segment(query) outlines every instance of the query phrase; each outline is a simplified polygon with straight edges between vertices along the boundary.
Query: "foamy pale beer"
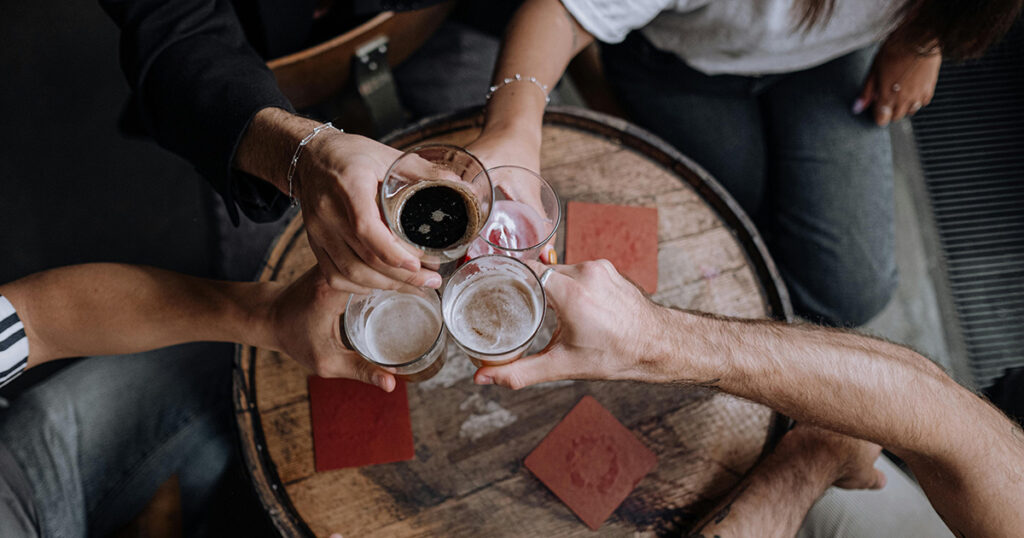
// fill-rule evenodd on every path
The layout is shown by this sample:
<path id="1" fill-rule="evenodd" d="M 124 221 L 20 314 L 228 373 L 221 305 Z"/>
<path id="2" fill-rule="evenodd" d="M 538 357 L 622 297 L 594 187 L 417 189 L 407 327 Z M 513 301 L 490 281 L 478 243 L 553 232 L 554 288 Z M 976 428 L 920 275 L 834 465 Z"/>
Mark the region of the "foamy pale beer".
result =
<path id="1" fill-rule="evenodd" d="M 545 297 L 542 285 L 531 269 L 516 259 L 498 255 L 490 255 L 473 259 L 462 266 L 452 275 L 444 290 L 442 302 L 445 324 L 456 343 L 477 367 L 508 363 L 520 357 L 532 341 L 542 323 L 545 309 Z"/>
<path id="2" fill-rule="evenodd" d="M 379 366 L 396 368 L 396 376 L 411 382 L 423 381 L 434 376 L 444 364 L 445 337 L 438 293 L 432 290 L 416 290 L 416 294 L 385 290 L 377 290 L 368 295 L 351 295 L 345 311 L 345 333 L 350 344 L 365 359 Z"/>

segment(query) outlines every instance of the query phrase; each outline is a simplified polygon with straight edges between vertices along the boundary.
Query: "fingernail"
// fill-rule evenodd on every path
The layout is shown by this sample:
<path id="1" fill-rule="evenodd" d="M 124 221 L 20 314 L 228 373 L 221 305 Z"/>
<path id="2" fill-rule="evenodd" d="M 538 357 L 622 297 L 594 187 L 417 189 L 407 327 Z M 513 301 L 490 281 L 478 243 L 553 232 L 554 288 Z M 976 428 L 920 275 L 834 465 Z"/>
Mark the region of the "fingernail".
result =
<path id="1" fill-rule="evenodd" d="M 417 271 L 420 267 L 419 262 L 412 260 L 407 260 L 402 263 L 401 268 L 409 271 L 413 272 Z"/>
<path id="2" fill-rule="evenodd" d="M 439 275 L 435 274 L 427 278 L 425 282 L 425 286 L 431 288 L 435 288 L 435 289 L 440 287 L 442 283 L 442 279 Z"/>
<path id="3" fill-rule="evenodd" d="M 880 121 L 879 119 L 879 125 L 883 127 L 887 126 L 890 122 L 892 115 L 892 109 L 887 106 L 883 106 L 879 108 Z"/>
<path id="4" fill-rule="evenodd" d="M 386 381 L 386 377 L 382 374 L 373 374 L 372 380 L 374 385 L 384 390 L 387 390 Z"/>
<path id="5" fill-rule="evenodd" d="M 477 376 L 476 380 L 476 384 L 481 385 L 488 385 L 493 384 L 493 380 L 490 376 Z"/>
<path id="6" fill-rule="evenodd" d="M 853 104 L 852 108 L 852 112 L 854 115 L 858 115 L 862 113 L 865 109 L 866 105 L 864 100 L 858 97 Z"/>
<path id="7" fill-rule="evenodd" d="M 553 265 L 558 263 L 558 258 L 557 253 L 554 247 L 549 246 L 546 253 L 546 262 Z"/>

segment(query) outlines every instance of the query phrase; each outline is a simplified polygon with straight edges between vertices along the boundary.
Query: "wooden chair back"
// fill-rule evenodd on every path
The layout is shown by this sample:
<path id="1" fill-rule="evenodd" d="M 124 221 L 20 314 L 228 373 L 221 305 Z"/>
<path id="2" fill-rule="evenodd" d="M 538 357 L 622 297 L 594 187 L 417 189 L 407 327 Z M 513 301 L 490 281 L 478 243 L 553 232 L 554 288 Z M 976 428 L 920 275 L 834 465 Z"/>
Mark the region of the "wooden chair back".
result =
<path id="1" fill-rule="evenodd" d="M 357 51 L 366 44 L 381 37 L 386 37 L 388 41 L 386 56 L 390 66 L 395 66 L 407 58 L 435 32 L 454 6 L 454 1 L 448 1 L 425 8 L 406 12 L 383 12 L 360 25 L 328 41 L 298 52 L 272 60 L 268 64 L 284 94 L 296 108 L 300 109 L 323 102 L 343 89 L 349 82 L 352 72 L 351 63 Z"/>

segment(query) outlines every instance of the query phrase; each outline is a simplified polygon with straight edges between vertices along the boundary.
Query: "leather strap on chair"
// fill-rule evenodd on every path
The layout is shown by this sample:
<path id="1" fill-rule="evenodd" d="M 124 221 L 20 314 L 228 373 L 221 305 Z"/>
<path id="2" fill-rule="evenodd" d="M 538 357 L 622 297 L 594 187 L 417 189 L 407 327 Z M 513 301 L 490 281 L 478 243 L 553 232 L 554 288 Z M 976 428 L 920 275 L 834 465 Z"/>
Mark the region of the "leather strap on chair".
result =
<path id="1" fill-rule="evenodd" d="M 356 59 L 352 68 L 357 90 L 370 115 L 375 134 L 380 136 L 405 125 L 408 115 L 399 99 L 395 82 L 388 64 L 387 53 L 389 42 L 388 38 L 381 36 L 361 47 L 355 52 Z"/>

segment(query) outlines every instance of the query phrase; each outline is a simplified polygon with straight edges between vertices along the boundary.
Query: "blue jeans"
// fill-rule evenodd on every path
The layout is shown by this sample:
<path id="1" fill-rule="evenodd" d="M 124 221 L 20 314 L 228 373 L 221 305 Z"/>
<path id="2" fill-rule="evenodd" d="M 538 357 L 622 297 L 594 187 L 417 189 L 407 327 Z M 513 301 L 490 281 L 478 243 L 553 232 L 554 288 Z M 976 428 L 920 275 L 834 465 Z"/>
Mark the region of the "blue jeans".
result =
<path id="1" fill-rule="evenodd" d="M 203 343 L 177 346 L 140 354 L 83 359 L 30 389 L 13 402 L 10 409 L 0 411 L 0 444 L 8 450 L 31 488 L 39 535 L 46 537 L 104 536 L 126 524 L 144 507 L 159 486 L 175 473 L 179 476 L 184 524 L 187 534 L 193 534 L 204 510 L 234 451 L 230 392 L 232 345 Z"/>
<path id="2" fill-rule="evenodd" d="M 866 116 L 855 116 L 849 111 L 863 84 L 874 55 L 874 48 L 862 49 L 806 71 L 756 77 L 726 75 L 708 76 L 691 68 L 675 55 L 655 48 L 636 31 L 622 44 L 603 48 L 604 63 L 609 80 L 631 119 L 657 134 L 708 170 L 732 195 L 757 224 L 782 275 L 798 313 L 812 320 L 835 325 L 861 325 L 883 309 L 896 287 L 897 277 L 893 248 L 893 166 L 888 129 L 877 128 Z"/>

